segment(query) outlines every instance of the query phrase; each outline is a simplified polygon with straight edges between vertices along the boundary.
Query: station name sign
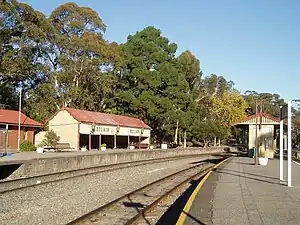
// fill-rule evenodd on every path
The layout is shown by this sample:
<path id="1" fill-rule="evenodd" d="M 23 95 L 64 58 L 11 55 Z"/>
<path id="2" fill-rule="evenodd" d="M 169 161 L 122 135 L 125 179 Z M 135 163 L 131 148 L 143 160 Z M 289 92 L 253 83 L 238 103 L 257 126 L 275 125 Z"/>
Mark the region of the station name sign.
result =
<path id="1" fill-rule="evenodd" d="M 97 132 L 101 132 L 99 133 L 103 132 L 106 133 L 110 132 L 110 128 L 106 127 L 104 127 L 96 126 L 95 131 Z"/>
<path id="2" fill-rule="evenodd" d="M 140 134 L 142 132 L 140 130 L 132 129 L 130 129 L 130 133 L 133 134 Z"/>

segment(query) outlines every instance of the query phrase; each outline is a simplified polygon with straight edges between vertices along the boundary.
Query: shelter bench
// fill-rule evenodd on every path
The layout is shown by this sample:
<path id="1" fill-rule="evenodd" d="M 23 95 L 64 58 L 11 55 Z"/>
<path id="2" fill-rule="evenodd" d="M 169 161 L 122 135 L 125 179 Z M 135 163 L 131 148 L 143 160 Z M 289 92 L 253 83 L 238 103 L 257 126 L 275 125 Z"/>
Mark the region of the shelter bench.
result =
<path id="1" fill-rule="evenodd" d="M 136 143 L 135 146 L 135 148 L 147 149 L 148 148 L 148 144 L 140 143 Z"/>
<path id="2" fill-rule="evenodd" d="M 51 150 L 56 152 L 67 150 L 74 150 L 74 148 L 70 146 L 70 143 L 59 143 L 54 147 L 50 146 L 46 146 L 43 148 L 47 151 L 51 151 Z"/>

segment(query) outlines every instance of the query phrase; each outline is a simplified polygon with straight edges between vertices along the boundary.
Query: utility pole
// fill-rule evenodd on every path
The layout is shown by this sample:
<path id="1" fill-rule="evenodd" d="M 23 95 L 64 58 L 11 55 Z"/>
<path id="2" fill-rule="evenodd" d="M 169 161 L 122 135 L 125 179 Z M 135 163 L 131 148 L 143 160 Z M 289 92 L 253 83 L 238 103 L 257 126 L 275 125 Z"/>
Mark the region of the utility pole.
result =
<path id="1" fill-rule="evenodd" d="M 256 119 L 255 123 L 256 121 L 255 132 L 255 149 L 256 147 L 255 156 L 255 165 L 258 165 L 258 129 L 257 131 L 258 123 L 258 103 L 256 99 L 256 107 L 255 109 Z"/>
<path id="2" fill-rule="evenodd" d="M 6 124 L 5 135 L 5 151 L 4 155 L 7 155 L 8 143 L 8 124 Z"/>
<path id="3" fill-rule="evenodd" d="M 21 105 L 22 101 L 21 103 L 22 97 L 22 88 L 20 88 L 19 101 L 19 105 L 18 120 L 18 151 L 20 151 L 20 133 L 21 129 L 19 128 L 21 128 L 20 123 L 21 125 L 21 107 L 22 107 Z"/>

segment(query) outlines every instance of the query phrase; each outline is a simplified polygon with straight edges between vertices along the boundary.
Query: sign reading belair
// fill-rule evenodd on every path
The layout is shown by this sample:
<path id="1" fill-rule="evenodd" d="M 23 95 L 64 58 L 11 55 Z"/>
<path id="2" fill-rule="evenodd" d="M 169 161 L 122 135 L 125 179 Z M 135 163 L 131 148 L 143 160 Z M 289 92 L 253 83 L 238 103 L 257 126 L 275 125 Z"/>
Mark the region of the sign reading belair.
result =
<path id="1" fill-rule="evenodd" d="M 110 131 L 110 128 L 108 127 L 104 127 L 96 126 L 95 131 L 101 133 L 106 133 Z"/>
<path id="2" fill-rule="evenodd" d="M 104 135 L 114 135 L 116 134 L 122 136 L 143 136 L 147 137 L 150 136 L 150 129 L 133 128 L 127 127 L 120 127 L 118 132 L 116 126 L 96 125 L 94 126 L 94 130 L 95 131 L 91 132 L 93 130 L 92 127 L 94 125 L 86 124 L 80 124 L 80 132 L 81 134 Z"/>
<path id="3" fill-rule="evenodd" d="M 130 134 L 140 134 L 141 132 L 141 130 L 135 129 L 130 129 Z"/>

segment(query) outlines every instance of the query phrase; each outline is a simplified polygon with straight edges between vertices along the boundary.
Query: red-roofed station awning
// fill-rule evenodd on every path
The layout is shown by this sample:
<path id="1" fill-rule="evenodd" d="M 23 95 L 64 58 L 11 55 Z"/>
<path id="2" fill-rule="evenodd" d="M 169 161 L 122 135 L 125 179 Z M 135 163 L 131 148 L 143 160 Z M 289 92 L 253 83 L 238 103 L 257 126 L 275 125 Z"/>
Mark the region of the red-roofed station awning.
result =
<path id="1" fill-rule="evenodd" d="M 272 115 L 265 113 L 257 113 L 249 116 L 239 121 L 233 123 L 230 125 L 236 128 L 241 128 L 241 132 L 236 133 L 238 136 L 240 147 L 251 149 L 252 148 L 258 145 L 260 152 L 274 152 L 278 147 L 277 143 L 279 143 L 277 140 L 278 136 L 277 135 L 277 130 L 279 129 L 280 119 L 272 116 Z M 283 122 L 286 124 L 286 121 Z"/>
<path id="2" fill-rule="evenodd" d="M 0 109 L 0 124 L 17 125 L 18 125 L 19 119 L 19 112 L 15 110 Z M 21 112 L 20 120 L 20 124 L 21 126 L 30 127 L 43 127 L 43 124 L 40 123 L 30 118 L 23 113 Z"/>
<path id="3" fill-rule="evenodd" d="M 91 111 L 77 109 L 65 107 L 47 120 L 48 128 L 57 133 L 63 142 L 68 142 L 75 149 L 80 149 L 86 147 L 89 149 L 100 149 L 102 144 L 104 144 L 109 148 L 130 148 L 138 146 L 138 148 L 146 148 L 150 146 L 151 128 L 145 122 L 138 118 Z"/>
<path id="4" fill-rule="evenodd" d="M 257 118 L 258 123 L 263 124 L 268 124 L 279 125 L 280 119 L 274 117 L 269 114 L 265 113 L 258 113 Z M 256 114 L 254 114 L 247 117 L 242 120 L 232 123 L 231 126 L 242 125 L 246 125 L 255 124 L 256 122 Z M 283 122 L 286 123 L 286 121 Z"/>
<path id="5" fill-rule="evenodd" d="M 117 115 L 98 112 L 89 111 L 70 108 L 65 107 L 64 110 L 68 111 L 73 118 L 80 122 L 91 123 L 99 124 L 104 125 L 110 125 L 117 126 L 130 127 L 141 128 L 150 129 L 150 127 L 141 120 L 137 118 L 126 116 Z"/>

